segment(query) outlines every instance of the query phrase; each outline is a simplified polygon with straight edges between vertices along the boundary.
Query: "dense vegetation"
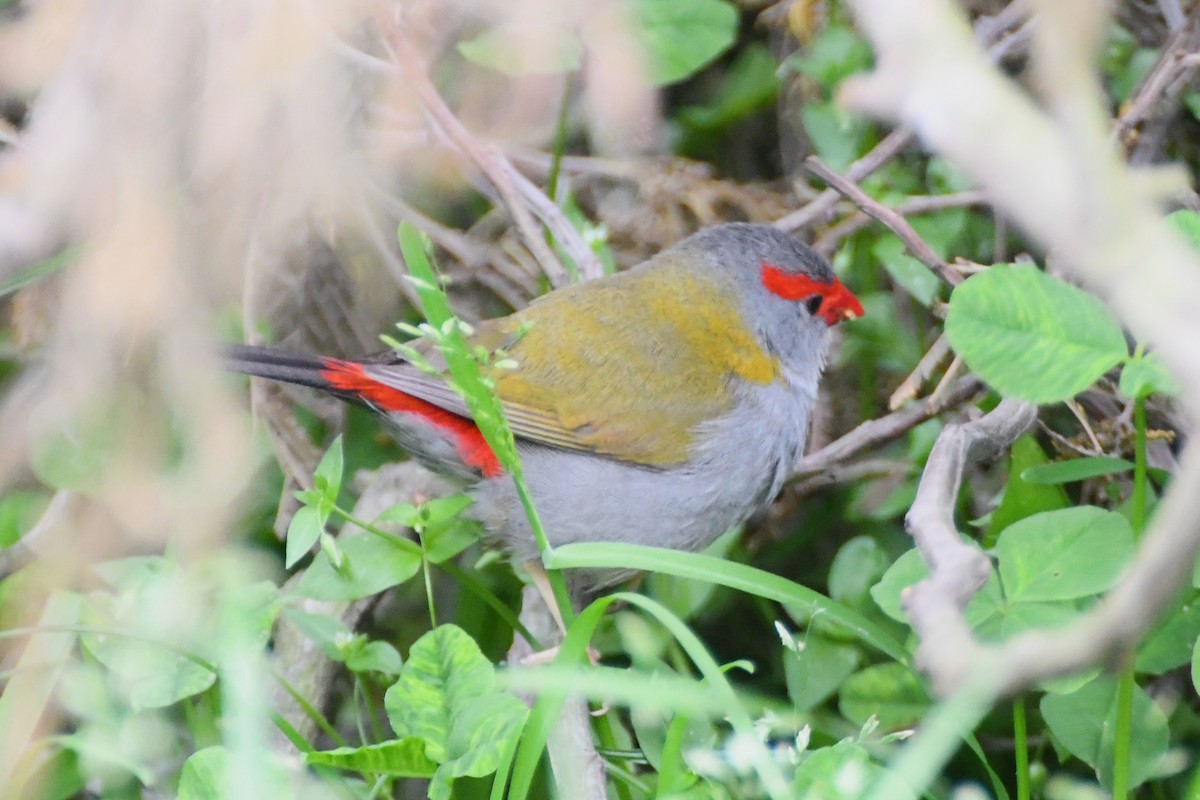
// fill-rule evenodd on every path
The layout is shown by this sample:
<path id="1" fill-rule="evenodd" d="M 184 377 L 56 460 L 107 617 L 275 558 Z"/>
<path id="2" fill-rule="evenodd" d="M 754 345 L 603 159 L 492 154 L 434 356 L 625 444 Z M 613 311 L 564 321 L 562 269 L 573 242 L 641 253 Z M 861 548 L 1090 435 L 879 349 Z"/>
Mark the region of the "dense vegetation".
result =
<path id="1" fill-rule="evenodd" d="M 237 20 L 266 38 L 243 43 L 211 19 L 203 48 L 182 32 L 195 26 L 185 14 L 152 20 L 99 11 L 67 22 L 29 11 L 0 23 L 9 43 L 28 42 L 36 25 L 67 25 L 55 63 L 0 55 L 0 430 L 13 431 L 0 461 L 0 796 L 71 797 L 596 797 L 594 754 L 602 759 L 609 797 L 1200 797 L 1200 576 L 1183 588 L 1165 575 L 1150 629 L 1097 646 L 1097 656 L 1068 670 L 1031 666 L 1028 675 L 996 644 L 1087 618 L 1128 570 L 1180 469 L 1189 382 L 1080 254 L 1047 239 L 974 171 L 896 127 L 851 110 L 847 87 L 876 67 L 874 48 L 845 3 L 627 0 L 614 20 L 553 12 L 553 3 L 502 16 L 495 9 L 406 7 L 397 24 L 388 13 L 347 10 L 345 18 Z M 627 267 L 706 223 L 771 221 L 813 243 L 864 303 L 866 315 L 839 327 L 801 472 L 763 513 L 699 555 L 605 543 L 547 549 L 550 572 L 584 566 L 638 567 L 645 576 L 579 610 L 551 664 L 522 663 L 517 656 L 550 643 L 536 616 L 521 612 L 522 581 L 461 513 L 469 501 L 405 457 L 364 408 L 335 407 L 304 392 L 251 389 L 260 423 L 250 432 L 244 383 L 218 376 L 213 343 L 240 336 L 342 355 L 430 338 L 446 355 L 454 382 L 510 474 L 519 471 L 510 435 L 479 365 L 504 356 L 467 347 L 459 319 L 505 314 L 555 284 Z M 1200 10 L 1184 16 L 1176 2 L 1125 6 L 1103 25 L 1095 66 L 1112 148 L 1136 165 L 1179 163 L 1194 175 Z M 968 3 L 979 41 L 1015 88 L 1055 108 L 1053 68 L 1020 8 Z M 931 538 L 940 517 L 987 555 L 961 627 L 913 614 L 911 587 L 930 577 L 930 555 L 980 565 Z M 1176 184 L 1153 223 L 1200 250 L 1200 197 Z M 150 79 L 112 24 L 133 36 L 160 29 L 163 75 Z M 148 142 L 130 150 L 96 119 L 148 118 Z M 81 98 L 68 91 L 84 70 L 110 67 L 114 86 Z M 634 46 L 636 84 L 602 78 Z M 1106 204 L 1108 183 L 1079 214 L 1125 219 Z M 201 69 L 215 97 L 180 101 Z M 65 189 L 40 158 L 80 168 Z M 1182 285 L 1150 286 L 1167 316 Z M 105 148 L 85 173 L 79 133 Z M 1091 59 L 1085 24 L 1075 51 Z"/>

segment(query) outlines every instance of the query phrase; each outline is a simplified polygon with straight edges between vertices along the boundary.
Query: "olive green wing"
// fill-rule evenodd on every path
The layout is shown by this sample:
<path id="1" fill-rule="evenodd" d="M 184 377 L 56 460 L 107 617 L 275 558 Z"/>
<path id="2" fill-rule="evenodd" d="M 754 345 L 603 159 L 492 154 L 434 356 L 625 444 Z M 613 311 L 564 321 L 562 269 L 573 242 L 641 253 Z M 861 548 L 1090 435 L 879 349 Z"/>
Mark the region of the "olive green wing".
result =
<path id="1" fill-rule="evenodd" d="M 489 350 L 501 349 L 515 368 L 489 370 L 510 425 L 516 437 L 550 446 L 598 454 L 648 466 L 664 467 L 684 462 L 702 424 L 726 414 L 733 405 L 732 384 L 739 379 L 765 384 L 779 377 L 776 361 L 761 349 L 722 292 L 687 274 L 658 269 L 571 287 L 549 294 L 519 313 L 478 326 L 472 342 Z M 386 375 L 371 374 L 387 384 L 453 412 L 469 417 L 465 402 L 443 380 L 406 364 L 402 371 L 385 367 Z"/>

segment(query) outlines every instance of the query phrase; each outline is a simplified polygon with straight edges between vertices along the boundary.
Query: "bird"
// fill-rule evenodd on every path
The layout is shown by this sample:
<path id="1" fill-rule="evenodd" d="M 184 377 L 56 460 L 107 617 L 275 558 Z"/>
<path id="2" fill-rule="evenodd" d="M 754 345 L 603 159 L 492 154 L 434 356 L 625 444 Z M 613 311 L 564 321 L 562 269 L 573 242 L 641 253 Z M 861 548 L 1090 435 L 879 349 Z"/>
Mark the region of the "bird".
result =
<path id="1" fill-rule="evenodd" d="M 862 316 L 864 307 L 817 252 L 787 233 L 764 224 L 726 223 L 703 228 L 627 271 L 550 291 L 516 313 L 472 326 L 471 345 L 503 351 L 506 369 L 486 368 L 512 431 L 529 490 L 551 546 L 577 542 L 626 542 L 697 552 L 774 499 L 802 457 L 833 325 Z M 268 347 L 234 345 L 224 353 L 228 370 L 314 388 L 374 409 L 409 455 L 465 488 L 473 502 L 466 512 L 516 561 L 537 562 L 540 554 L 515 486 L 471 418 L 467 405 L 441 375 L 423 370 L 398 351 L 352 359 L 288 352 Z M 629 569 L 572 570 L 569 579 L 572 595 L 591 593 L 627 578 Z"/>

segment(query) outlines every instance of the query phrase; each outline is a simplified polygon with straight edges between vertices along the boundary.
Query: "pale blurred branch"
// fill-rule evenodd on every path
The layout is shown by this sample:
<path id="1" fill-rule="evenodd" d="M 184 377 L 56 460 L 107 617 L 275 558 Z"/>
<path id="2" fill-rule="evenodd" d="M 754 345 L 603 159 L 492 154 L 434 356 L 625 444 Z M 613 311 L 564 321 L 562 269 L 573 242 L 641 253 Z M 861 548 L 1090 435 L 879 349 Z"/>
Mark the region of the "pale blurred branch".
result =
<path id="1" fill-rule="evenodd" d="M 599 261 L 559 208 L 517 171 L 498 147 L 479 142 L 457 118 L 446 104 L 429 78 L 419 56 L 401 28 L 382 14 L 379 19 L 382 31 L 409 83 L 415 90 L 437 129 L 453 147 L 467 157 L 486 177 L 499 194 L 515 223 L 525 245 L 531 251 L 554 287 L 564 285 L 568 279 L 567 272 L 547 244 L 541 230 L 534 221 L 534 214 L 549 228 L 559 243 L 575 262 L 585 280 L 598 277 L 603 273 Z"/>
<path id="2" fill-rule="evenodd" d="M 926 143 L 964 169 L 1009 217 L 1053 252 L 1084 282 L 1101 293 L 1140 339 L 1154 345 L 1181 381 L 1183 403 L 1194 415 L 1200 402 L 1200 360 L 1192 343 L 1200 339 L 1200 260 L 1162 224 L 1161 213 L 1143 181 L 1112 152 L 1092 63 L 1105 19 L 1099 4 L 1041 1 L 1034 36 L 1035 70 L 1043 100 L 1039 103 L 996 69 L 974 39 L 956 4 L 942 0 L 903 4 L 885 0 L 856 0 L 854 7 L 877 52 L 877 71 L 843 85 L 842 99 L 853 107 L 909 124 Z M 934 576 L 911 591 L 905 604 L 921 639 L 920 661 L 940 691 L 950 691 L 976 670 L 993 671 L 996 691 L 1014 691 L 1042 679 L 1086 668 L 1135 644 L 1189 578 L 1200 542 L 1200 465 L 1190 447 L 1128 572 L 1098 606 L 1067 628 L 1021 634 L 999 645 L 985 647 L 974 639 L 960 611 L 978 581 L 983 555 L 960 543 L 949 517 L 964 463 L 1012 439 L 1033 422 L 1033 407 L 1010 400 L 973 429 L 949 429 L 942 434 L 948 443 L 932 454 L 910 524 Z"/>

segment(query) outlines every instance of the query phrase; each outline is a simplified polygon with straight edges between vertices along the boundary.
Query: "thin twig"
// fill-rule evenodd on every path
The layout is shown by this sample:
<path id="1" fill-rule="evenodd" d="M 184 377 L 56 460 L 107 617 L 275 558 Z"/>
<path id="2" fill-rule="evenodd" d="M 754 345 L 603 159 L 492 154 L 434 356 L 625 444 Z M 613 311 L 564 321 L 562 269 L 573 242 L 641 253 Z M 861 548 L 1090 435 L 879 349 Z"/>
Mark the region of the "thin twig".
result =
<path id="1" fill-rule="evenodd" d="M 958 193 L 909 197 L 895 208 L 896 212 L 905 217 L 920 215 L 946 209 L 985 204 L 988 202 L 985 194 L 977 190 L 967 190 Z M 873 218 L 864 212 L 856 211 L 831 227 L 812 244 L 813 248 L 827 257 L 836 250 L 840 242 L 871 224 Z"/>
<path id="2" fill-rule="evenodd" d="M 972 375 L 960 380 L 936 402 L 923 400 L 901 410 L 876 419 L 866 421 L 842 437 L 803 458 L 794 473 L 794 478 L 801 479 L 823 472 L 866 450 L 891 442 L 911 429 L 945 410 L 967 401 L 982 389 L 982 383 Z"/>
<path id="3" fill-rule="evenodd" d="M 897 388 L 890 397 L 888 403 L 889 410 L 894 411 L 915 397 L 924 383 L 949 352 L 949 344 L 948 339 L 943 332 L 921 359 L 911 373 Z"/>
<path id="4" fill-rule="evenodd" d="M 912 131 L 906 128 L 897 128 L 891 132 L 869 152 L 848 167 L 845 174 L 848 180 L 856 182 L 863 180 L 905 149 L 912 140 Z M 824 219 L 833 213 L 834 207 L 842 195 L 835 190 L 827 189 L 800 209 L 775 221 L 774 225 L 783 230 L 792 232 Z"/>
<path id="5" fill-rule="evenodd" d="M 437 127 L 457 149 L 465 155 L 487 178 L 498 192 L 512 217 L 525 245 L 534 256 L 554 287 L 562 286 L 568 282 L 568 274 L 546 243 L 541 232 L 517 188 L 516 172 L 499 151 L 476 140 L 445 103 L 430 80 L 415 50 L 395 24 L 381 15 L 380 24 L 401 68 Z"/>
<path id="6" fill-rule="evenodd" d="M 1200 45 L 1200 5 L 1196 5 L 1185 18 L 1180 10 L 1178 24 L 1171 24 L 1172 35 L 1164 45 L 1156 62 L 1144 76 L 1131 97 L 1122 107 L 1119 116 L 1114 120 L 1111 135 L 1122 142 L 1127 148 L 1132 148 L 1138 140 L 1136 129 L 1149 120 L 1176 106 L 1200 65 L 1193 56 Z M 1178 3 L 1173 3 L 1174 8 L 1179 11 Z"/>
<path id="7" fill-rule="evenodd" d="M 892 231 L 905 245 L 911 254 L 932 270 L 948 284 L 954 287 L 964 279 L 924 241 L 901 214 L 872 198 L 854 182 L 836 173 L 815 156 L 811 156 L 804 161 L 805 168 L 825 181 L 864 212 L 876 219 Z"/>

